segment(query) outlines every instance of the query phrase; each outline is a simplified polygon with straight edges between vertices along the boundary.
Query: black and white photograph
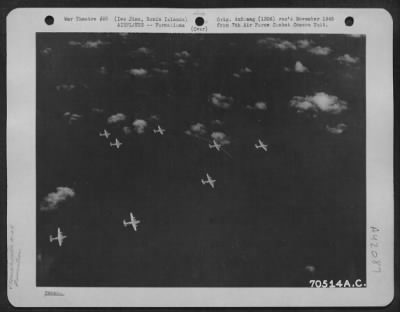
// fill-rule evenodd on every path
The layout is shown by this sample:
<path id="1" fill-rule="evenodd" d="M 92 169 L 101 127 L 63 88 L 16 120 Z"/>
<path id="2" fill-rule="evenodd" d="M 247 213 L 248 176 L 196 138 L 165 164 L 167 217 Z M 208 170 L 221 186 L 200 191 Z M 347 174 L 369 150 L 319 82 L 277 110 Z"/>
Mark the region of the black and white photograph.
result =
<path id="1" fill-rule="evenodd" d="M 7 296 L 13 307 L 167 307 L 171 308 L 332 307 L 383 307 L 392 303 L 395 292 L 395 257 L 394 178 L 393 21 L 388 11 L 377 8 L 196 8 L 20 8 L 7 14 Z"/>
<path id="2" fill-rule="evenodd" d="M 310 33 L 254 34 L 213 34 L 53 32 L 36 33 L 36 286 L 45 287 L 310 287 L 310 280 L 357 283 L 360 287 L 366 287 L 366 35 Z"/>

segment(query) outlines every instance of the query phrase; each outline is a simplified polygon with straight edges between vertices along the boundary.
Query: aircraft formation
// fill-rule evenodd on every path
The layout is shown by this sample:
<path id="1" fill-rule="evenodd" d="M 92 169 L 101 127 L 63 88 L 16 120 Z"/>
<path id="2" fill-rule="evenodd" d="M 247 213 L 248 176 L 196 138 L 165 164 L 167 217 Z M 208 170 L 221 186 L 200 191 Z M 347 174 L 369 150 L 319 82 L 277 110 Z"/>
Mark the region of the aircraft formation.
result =
<path id="1" fill-rule="evenodd" d="M 134 231 L 138 231 L 138 225 L 142 222 L 134 216 L 132 212 L 130 212 L 129 219 L 127 222 L 124 218 L 122 221 L 123 226 L 126 227 L 131 226 Z M 63 241 L 68 237 L 63 234 L 60 228 L 58 227 L 56 236 L 49 235 L 49 239 L 50 243 L 57 241 L 59 246 L 62 247 Z M 206 173 L 206 177 L 200 179 L 202 185 L 209 185 L 213 189 L 215 189 L 216 181 L 209 173 Z M 208 144 L 209 149 L 214 149 L 218 152 L 222 150 L 222 143 L 217 142 L 216 140 L 212 140 L 212 142 Z M 257 139 L 259 140 L 254 145 L 257 150 L 261 149 L 266 152 L 268 151 L 268 144 L 265 144 L 261 139 Z M 124 144 L 117 139 L 116 137 L 114 142 L 109 142 L 110 147 L 118 149 Z M 156 129 L 153 129 L 153 133 L 163 136 L 167 129 L 163 129 L 159 124 Z M 112 134 L 105 129 L 99 133 L 99 136 L 108 139 Z"/>

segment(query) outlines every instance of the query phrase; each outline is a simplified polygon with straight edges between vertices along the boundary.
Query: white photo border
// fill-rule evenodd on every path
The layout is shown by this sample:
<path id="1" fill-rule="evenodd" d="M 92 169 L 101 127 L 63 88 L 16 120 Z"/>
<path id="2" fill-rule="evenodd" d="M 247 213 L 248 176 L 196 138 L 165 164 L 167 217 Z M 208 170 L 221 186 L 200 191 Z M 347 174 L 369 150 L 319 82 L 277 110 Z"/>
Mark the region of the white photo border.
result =
<path id="1" fill-rule="evenodd" d="M 7 17 L 7 131 L 8 205 L 7 210 L 8 244 L 8 297 L 11 305 L 19 307 L 248 307 L 384 306 L 390 304 L 394 296 L 394 206 L 393 161 L 393 23 L 391 15 L 383 9 L 276 9 L 254 8 L 216 9 L 112 8 L 19 8 L 10 12 Z M 102 32 L 127 32 L 123 29 L 117 28 L 112 16 L 125 15 L 134 15 L 150 16 L 154 15 L 182 17 L 194 22 L 195 17 L 202 16 L 207 22 L 207 33 L 240 33 L 293 34 L 297 33 L 334 34 L 362 34 L 366 36 L 366 149 L 367 213 L 366 236 L 367 286 L 363 288 L 304 288 L 262 287 L 142 287 L 36 287 L 36 54 L 36 33 L 79 32 L 91 33 Z M 335 16 L 335 21 L 325 28 L 307 28 L 280 27 L 265 29 L 226 29 L 216 28 L 216 16 L 239 15 L 264 15 L 272 16 Z M 139 28 L 138 33 L 198 33 L 189 23 L 188 27 L 176 29 Z M 64 21 L 64 16 L 109 16 L 109 22 L 100 23 Z M 48 27 L 44 22 L 44 18 L 48 15 L 54 16 L 55 24 Z M 348 16 L 354 17 L 355 22 L 352 27 L 345 26 L 344 19 Z M 56 291 L 60 296 L 46 296 L 46 291 Z M 380 272 L 376 272 L 377 260 L 380 265 Z"/>

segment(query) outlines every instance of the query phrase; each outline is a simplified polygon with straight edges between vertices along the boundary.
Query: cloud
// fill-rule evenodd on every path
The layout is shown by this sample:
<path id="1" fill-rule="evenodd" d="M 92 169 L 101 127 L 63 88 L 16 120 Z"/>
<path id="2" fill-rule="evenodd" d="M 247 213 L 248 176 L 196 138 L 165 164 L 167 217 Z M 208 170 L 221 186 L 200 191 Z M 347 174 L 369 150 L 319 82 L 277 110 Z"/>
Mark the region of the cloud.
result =
<path id="1" fill-rule="evenodd" d="M 177 52 L 173 55 L 177 58 L 183 59 L 187 59 L 191 56 L 189 52 L 185 50 L 182 51 L 178 52 Z"/>
<path id="2" fill-rule="evenodd" d="M 168 69 L 155 68 L 151 69 L 154 70 L 152 71 L 158 74 L 165 75 L 167 75 L 169 73 Z"/>
<path id="3" fill-rule="evenodd" d="M 187 63 L 187 60 L 183 59 L 177 59 L 174 63 L 179 66 L 182 67 Z"/>
<path id="4" fill-rule="evenodd" d="M 175 59 L 174 63 L 180 67 L 184 67 L 188 61 L 191 56 L 191 55 L 188 51 L 184 50 L 183 51 L 177 52 L 174 55 Z"/>
<path id="5" fill-rule="evenodd" d="M 239 79 L 241 77 L 240 74 L 236 73 L 233 73 L 233 77 Z"/>
<path id="6" fill-rule="evenodd" d="M 348 126 L 346 124 L 342 123 L 341 123 L 331 127 L 332 126 L 326 125 L 326 127 L 327 131 L 333 134 L 341 134 L 346 130 Z"/>
<path id="7" fill-rule="evenodd" d="M 250 73 L 253 71 L 248 67 L 243 67 L 245 68 L 241 68 L 239 72 L 242 73 Z"/>
<path id="8" fill-rule="evenodd" d="M 132 124 L 134 128 L 134 131 L 138 134 L 143 134 L 145 131 L 146 126 L 147 128 L 147 122 L 145 120 L 141 119 L 136 119 Z"/>
<path id="9" fill-rule="evenodd" d="M 212 120 L 211 123 L 213 125 L 220 126 L 218 125 L 222 125 L 225 123 L 223 121 L 216 119 L 217 120 Z"/>
<path id="10" fill-rule="evenodd" d="M 74 84 L 59 84 L 61 85 L 57 85 L 56 88 L 57 91 L 70 91 L 76 88 L 76 85 Z"/>
<path id="11" fill-rule="evenodd" d="M 52 53 L 52 48 L 48 47 L 43 49 L 40 51 L 41 54 L 46 56 Z"/>
<path id="12" fill-rule="evenodd" d="M 304 270 L 310 273 L 315 273 L 316 269 L 316 267 L 312 265 L 306 265 L 304 268 Z"/>
<path id="13" fill-rule="evenodd" d="M 75 192 L 72 188 L 66 187 L 57 187 L 55 192 L 49 193 L 43 200 L 40 206 L 40 211 L 53 211 L 58 209 L 60 204 L 70 198 L 71 198 L 75 197 Z"/>
<path id="14" fill-rule="evenodd" d="M 68 42 L 68 45 L 73 46 L 80 46 L 83 44 L 81 42 L 72 40 Z"/>
<path id="15" fill-rule="evenodd" d="M 147 119 L 150 121 L 154 121 L 155 122 L 160 120 L 160 117 L 157 115 L 152 115 Z"/>
<path id="16" fill-rule="evenodd" d="M 212 132 L 210 136 L 212 140 L 214 140 L 218 143 L 222 145 L 227 145 L 231 143 L 230 139 L 225 133 L 221 132 Z"/>
<path id="17" fill-rule="evenodd" d="M 82 119 L 82 115 L 77 114 L 68 112 L 66 112 L 65 114 L 64 112 L 64 117 L 67 119 L 68 123 L 68 124 L 72 124 Z"/>
<path id="18" fill-rule="evenodd" d="M 148 55 L 152 53 L 152 50 L 148 49 L 150 48 L 144 47 L 139 47 L 136 51 L 135 49 L 135 53 L 139 54 Z"/>
<path id="19" fill-rule="evenodd" d="M 102 46 L 110 44 L 110 42 L 106 42 L 101 40 L 91 41 L 90 40 L 83 43 L 82 44 L 82 48 L 98 48 Z"/>
<path id="20" fill-rule="evenodd" d="M 308 96 L 308 95 L 304 97 L 300 96 L 294 96 L 290 101 L 290 106 L 297 109 L 297 112 L 302 113 L 307 111 L 329 113 L 334 114 L 338 114 L 348 109 L 348 105 L 347 102 L 340 99 L 336 96 L 327 94 L 323 92 L 318 92 L 312 96 Z"/>
<path id="21" fill-rule="evenodd" d="M 294 71 L 300 73 L 309 72 L 308 68 L 305 66 L 299 61 L 297 61 L 294 66 Z"/>
<path id="22" fill-rule="evenodd" d="M 267 110 L 267 103 L 263 101 L 258 101 L 252 105 L 250 105 L 246 106 L 247 109 L 252 110 L 258 110 L 263 111 Z"/>
<path id="23" fill-rule="evenodd" d="M 118 114 L 110 115 L 112 116 L 108 117 L 107 122 L 109 124 L 114 124 L 126 121 L 127 120 L 127 116 L 125 114 L 121 113 L 116 113 Z"/>
<path id="24" fill-rule="evenodd" d="M 286 72 L 291 72 L 293 71 L 298 73 L 302 73 L 309 72 L 309 69 L 305 66 L 299 61 L 296 61 L 296 62 L 292 69 L 288 67 L 284 67 L 283 70 Z"/>
<path id="25" fill-rule="evenodd" d="M 104 75 L 108 74 L 108 70 L 106 66 L 102 66 L 96 71 L 102 75 Z"/>
<path id="26" fill-rule="evenodd" d="M 348 54 L 344 54 L 343 56 L 340 56 L 336 59 L 339 63 L 344 64 L 355 64 L 359 62 L 361 60 L 357 57 L 353 57 Z"/>
<path id="27" fill-rule="evenodd" d="M 142 68 L 132 68 L 134 69 L 130 69 L 126 71 L 131 75 L 135 77 L 142 78 L 148 77 L 149 75 L 148 71 L 146 69 Z"/>
<path id="28" fill-rule="evenodd" d="M 257 42 L 258 45 L 263 46 L 267 48 L 273 48 L 278 49 L 283 51 L 288 50 L 297 50 L 297 48 L 295 44 L 287 40 L 283 40 L 278 38 L 274 38 L 268 37 L 267 38 L 259 39 Z"/>
<path id="29" fill-rule="evenodd" d="M 83 48 L 98 48 L 105 45 L 109 45 L 111 43 L 100 40 L 90 40 L 83 42 L 71 40 L 71 41 L 68 42 L 68 45 L 73 46 L 79 46 Z"/>
<path id="30" fill-rule="evenodd" d="M 91 109 L 92 112 L 98 114 L 102 114 L 104 113 L 104 109 L 102 108 L 97 108 L 95 107 Z"/>
<path id="31" fill-rule="evenodd" d="M 297 40 L 296 45 L 298 48 L 302 49 L 306 49 L 311 47 L 314 46 L 314 42 L 312 40 L 304 39 L 300 39 L 302 40 Z"/>
<path id="32" fill-rule="evenodd" d="M 233 103 L 233 98 L 231 97 L 225 96 L 220 93 L 213 93 L 212 95 L 211 93 L 210 99 L 211 103 L 215 106 L 222 109 L 229 109 Z"/>
<path id="33" fill-rule="evenodd" d="M 189 130 L 186 130 L 185 133 L 189 135 L 203 135 L 207 133 L 207 130 L 204 124 L 200 123 L 196 123 L 196 124 L 191 125 Z"/>
<path id="34" fill-rule="evenodd" d="M 332 51 L 333 50 L 329 47 L 326 47 L 316 46 L 306 50 L 310 53 L 317 55 L 321 55 L 325 56 L 330 54 Z"/>
<path id="35" fill-rule="evenodd" d="M 122 131 L 125 133 L 123 134 L 129 135 L 133 132 L 132 131 L 131 127 L 127 126 L 126 126 L 122 128 Z"/>

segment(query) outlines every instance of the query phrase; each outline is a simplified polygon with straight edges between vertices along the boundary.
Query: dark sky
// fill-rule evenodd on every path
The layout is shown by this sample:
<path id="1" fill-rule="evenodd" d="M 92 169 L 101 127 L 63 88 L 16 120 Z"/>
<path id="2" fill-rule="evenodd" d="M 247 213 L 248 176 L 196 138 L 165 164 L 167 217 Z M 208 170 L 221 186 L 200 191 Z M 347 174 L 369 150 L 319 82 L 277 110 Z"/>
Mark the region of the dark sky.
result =
<path id="1" fill-rule="evenodd" d="M 41 286 L 262 286 L 308 287 L 310 279 L 345 280 L 365 279 L 365 38 L 340 35 L 243 35 L 98 34 L 45 33 L 37 35 L 37 284 Z M 323 101 L 314 103 L 313 109 L 297 109 L 289 105 L 295 95 L 309 101 L 319 92 L 345 109 L 326 109 Z M 43 200 L 58 187 L 69 187 L 75 192 L 73 197 L 60 199 L 51 211 L 43 211 Z M 223 147 L 229 155 L 209 149 L 207 141 L 213 132 L 224 132 L 231 142 Z M 130 211 L 141 221 L 137 232 L 122 226 L 122 219 L 128 219 Z M 213 105 L 211 98 L 216 92 L 230 98 L 228 110 Z M 55 243 L 50 244 L 48 237 L 56 233 L 58 226 L 68 236 L 61 248 Z M 197 123 L 203 124 L 207 133 L 190 135 L 184 133 Z M 131 123 L 138 119 L 148 122 L 143 134 L 137 133 Z M 199 181 L 208 173 L 217 180 L 215 190 Z M 118 113 L 125 114 L 126 120 L 112 125 L 107 118 Z M 268 145 L 268 153 L 254 148 L 258 138 Z M 117 137 L 123 144 L 120 149 L 111 148 L 108 143 Z M 159 124 L 167 130 L 164 136 L 156 135 L 152 130 Z M 254 102 L 266 102 L 267 110 L 254 109 Z M 295 72 L 296 61 L 309 69 L 305 72 Z M 111 132 L 109 140 L 98 135 L 104 128 Z M 134 76 L 129 69 L 145 69 L 147 73 Z M 332 133 L 329 129 L 338 129 L 345 124 L 343 133 Z M 212 120 L 220 120 L 223 124 L 215 125 Z M 159 115 L 159 121 L 150 118 Z"/>

